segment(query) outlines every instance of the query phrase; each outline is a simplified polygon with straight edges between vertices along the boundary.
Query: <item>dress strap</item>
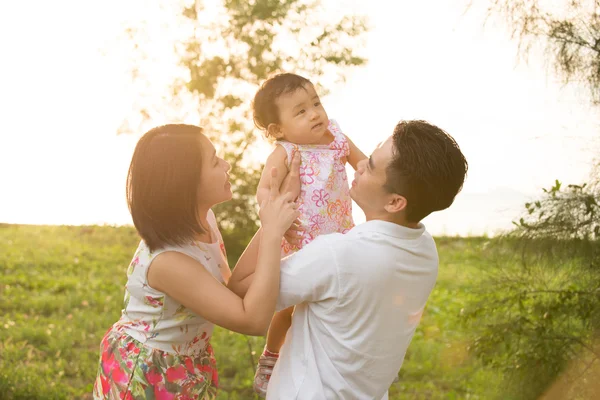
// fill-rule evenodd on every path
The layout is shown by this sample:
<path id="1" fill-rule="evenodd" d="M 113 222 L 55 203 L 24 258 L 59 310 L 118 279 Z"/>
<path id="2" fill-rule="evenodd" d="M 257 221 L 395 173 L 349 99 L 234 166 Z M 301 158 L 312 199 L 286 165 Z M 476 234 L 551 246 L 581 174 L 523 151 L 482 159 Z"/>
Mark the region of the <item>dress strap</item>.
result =
<path id="1" fill-rule="evenodd" d="M 339 125 L 336 120 L 330 119 L 328 127 L 329 130 L 334 137 L 334 140 L 331 144 L 331 148 L 338 151 L 338 155 L 340 158 L 349 156 L 350 152 L 348 141 L 346 135 L 342 131 Z"/>
<path id="2" fill-rule="evenodd" d="M 286 152 L 287 157 L 286 161 L 286 165 L 289 167 L 291 165 L 291 161 L 293 156 L 298 149 L 298 145 L 284 140 L 277 140 L 276 145 L 282 146 Z"/>

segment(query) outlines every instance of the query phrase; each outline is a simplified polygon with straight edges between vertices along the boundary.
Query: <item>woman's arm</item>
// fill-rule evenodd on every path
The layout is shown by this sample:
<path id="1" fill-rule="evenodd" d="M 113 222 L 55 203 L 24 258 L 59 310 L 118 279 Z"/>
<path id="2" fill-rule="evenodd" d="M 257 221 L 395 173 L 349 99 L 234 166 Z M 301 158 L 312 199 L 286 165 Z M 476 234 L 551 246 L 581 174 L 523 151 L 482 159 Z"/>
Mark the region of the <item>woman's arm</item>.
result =
<path id="1" fill-rule="evenodd" d="M 227 286 L 235 294 L 242 298 L 246 296 L 249 287 L 252 282 L 257 262 L 258 255 L 258 251 L 261 241 L 261 228 L 256 233 L 240 257 L 234 269 L 231 277 Z M 280 251 L 280 258 L 281 256 L 281 249 Z"/>
<path id="2" fill-rule="evenodd" d="M 228 288 L 241 297 L 245 297 L 253 277 L 257 263 L 258 251 L 261 241 L 261 237 L 262 227 L 256 233 L 240 257 L 229 280 Z M 294 154 L 289 172 L 285 177 L 281 185 L 281 192 L 289 194 L 294 198 L 298 197 L 300 190 L 300 180 L 299 176 L 300 158 L 299 154 Z M 287 241 L 293 244 L 299 242 L 297 232 L 301 230 L 300 225 L 293 224 L 285 235 Z"/>
<path id="3" fill-rule="evenodd" d="M 254 273 L 257 277 L 248 288 L 246 296 L 242 299 L 214 278 L 199 262 L 184 254 L 175 252 L 165 252 L 155 258 L 148 272 L 148 282 L 150 286 L 168 295 L 197 314 L 219 326 L 241 333 L 260 336 L 266 332 L 274 311 L 278 293 L 280 272 L 280 247 L 283 234 L 297 217 L 298 211 L 290 193 L 279 195 L 277 178 L 273 176 L 271 195 L 261 206 L 260 217 L 263 226 L 260 233 L 261 240 L 257 248 L 257 259 Z"/>

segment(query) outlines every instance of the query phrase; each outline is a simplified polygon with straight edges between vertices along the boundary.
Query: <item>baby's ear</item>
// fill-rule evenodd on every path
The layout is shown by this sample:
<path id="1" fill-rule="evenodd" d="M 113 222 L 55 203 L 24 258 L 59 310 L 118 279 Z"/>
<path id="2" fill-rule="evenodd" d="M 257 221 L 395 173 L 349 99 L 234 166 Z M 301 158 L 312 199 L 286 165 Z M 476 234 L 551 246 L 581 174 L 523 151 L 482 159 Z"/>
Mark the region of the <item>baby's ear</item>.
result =
<path id="1" fill-rule="evenodd" d="M 284 136 L 278 124 L 272 123 L 268 125 L 267 130 L 267 134 L 271 137 L 272 137 L 276 139 L 280 139 Z"/>

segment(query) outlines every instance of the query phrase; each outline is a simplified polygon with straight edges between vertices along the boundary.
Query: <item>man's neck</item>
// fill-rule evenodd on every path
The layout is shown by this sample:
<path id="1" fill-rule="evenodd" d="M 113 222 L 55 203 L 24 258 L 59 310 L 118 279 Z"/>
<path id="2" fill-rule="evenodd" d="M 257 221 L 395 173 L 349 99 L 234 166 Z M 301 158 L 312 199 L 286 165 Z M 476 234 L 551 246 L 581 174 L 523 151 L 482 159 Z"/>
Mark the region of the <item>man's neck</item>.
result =
<path id="1" fill-rule="evenodd" d="M 366 222 L 370 221 L 377 220 L 389 222 L 394 223 L 398 225 L 413 229 L 417 229 L 419 226 L 418 222 L 407 222 L 403 215 L 391 214 L 386 212 L 382 212 L 384 213 L 379 213 L 368 215 L 365 212 Z"/>

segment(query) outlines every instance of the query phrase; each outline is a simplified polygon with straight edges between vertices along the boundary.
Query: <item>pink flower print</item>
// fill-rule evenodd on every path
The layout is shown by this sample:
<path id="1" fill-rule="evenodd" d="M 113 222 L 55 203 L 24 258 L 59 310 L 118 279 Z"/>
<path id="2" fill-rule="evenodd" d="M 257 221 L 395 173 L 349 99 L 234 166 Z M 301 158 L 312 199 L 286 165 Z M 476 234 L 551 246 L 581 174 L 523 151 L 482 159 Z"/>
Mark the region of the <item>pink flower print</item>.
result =
<path id="1" fill-rule="evenodd" d="M 111 377 L 114 382 L 121 383 L 127 383 L 129 379 L 129 376 L 124 372 L 122 368 L 118 367 L 117 368 L 112 370 Z"/>
<path id="2" fill-rule="evenodd" d="M 318 165 L 320 161 L 319 158 L 319 154 L 315 152 L 313 152 L 309 154 L 308 160 L 310 164 L 314 165 Z"/>
<path id="3" fill-rule="evenodd" d="M 190 374 L 194 374 L 194 366 L 192 361 L 191 358 L 186 358 L 184 362 L 187 370 Z"/>
<path id="4" fill-rule="evenodd" d="M 139 256 L 136 256 L 132 261 L 129 266 L 127 270 L 127 276 L 130 276 L 133 272 L 135 268 L 139 263 Z"/>
<path id="5" fill-rule="evenodd" d="M 227 257 L 225 246 L 223 242 L 221 242 L 219 243 L 221 251 L 224 257 Z"/>
<path id="6" fill-rule="evenodd" d="M 152 368 L 151 370 L 146 373 L 146 379 L 150 385 L 155 385 L 163 381 L 163 376 L 159 372 L 157 368 Z"/>
<path id="7" fill-rule="evenodd" d="M 184 365 L 176 365 L 178 366 L 171 367 L 166 370 L 166 377 L 168 382 L 177 382 L 175 381 L 186 379 L 187 375 Z"/>
<path id="8" fill-rule="evenodd" d="M 131 392 L 129 390 L 128 392 L 123 395 L 122 393 L 121 395 L 122 399 L 125 400 L 135 400 Z"/>
<path id="9" fill-rule="evenodd" d="M 328 200 L 330 196 L 324 189 L 319 189 L 321 190 L 314 190 L 313 193 L 311 200 L 315 202 L 316 207 L 321 207 L 329 202 L 328 201 Z"/>
<path id="10" fill-rule="evenodd" d="M 315 172 L 311 165 L 301 165 L 300 168 L 300 179 L 302 184 L 307 185 L 314 183 L 315 179 L 314 180 Z"/>
<path id="11" fill-rule="evenodd" d="M 350 216 L 351 214 L 351 203 L 347 201 L 342 201 L 340 207 L 340 214 L 343 216 Z"/>
<path id="12" fill-rule="evenodd" d="M 325 223 L 325 218 L 318 214 L 314 214 L 316 215 L 311 216 L 309 220 L 309 226 L 311 231 L 316 231 L 320 230 L 321 226 L 321 225 Z"/>
<path id="13" fill-rule="evenodd" d="M 350 155 L 349 154 L 349 145 L 347 141 L 345 140 L 337 140 L 337 137 L 336 140 L 332 143 L 330 147 L 331 149 L 336 151 L 336 156 L 339 158 Z"/>
<path id="14" fill-rule="evenodd" d="M 164 296 L 156 297 L 149 296 L 145 296 L 144 301 L 145 304 L 151 306 L 155 308 L 159 308 L 163 306 L 164 304 Z"/>
<path id="15" fill-rule="evenodd" d="M 216 368 L 214 368 L 212 374 L 212 382 L 216 388 L 217 386 L 218 388 L 218 372 Z"/>
<path id="16" fill-rule="evenodd" d="M 110 353 L 110 356 L 108 352 L 103 352 L 102 355 L 102 367 L 104 375 L 108 376 L 109 375 L 111 371 L 118 370 L 119 366 L 118 362 L 116 361 L 114 353 Z"/>
<path id="17" fill-rule="evenodd" d="M 338 199 L 337 201 L 328 203 L 327 208 L 327 213 L 330 220 L 334 220 L 338 219 L 341 213 L 341 201 Z"/>
<path id="18" fill-rule="evenodd" d="M 175 398 L 175 394 L 169 393 L 165 387 L 165 386 L 161 384 L 162 385 L 157 385 L 154 387 L 154 391 L 155 399 L 158 400 L 174 400 Z"/>
<path id="19" fill-rule="evenodd" d="M 132 326 L 142 326 L 144 331 L 147 332 L 150 330 L 150 326 L 148 322 L 141 320 L 140 321 L 133 323 Z"/>
<path id="20" fill-rule="evenodd" d="M 108 394 L 108 393 L 110 389 L 110 384 L 107 377 L 104 376 L 106 375 L 101 375 L 100 378 L 102 389 L 102 391 L 104 395 Z"/>
<path id="21" fill-rule="evenodd" d="M 336 175 L 333 171 L 329 176 L 326 184 L 326 188 L 331 191 L 335 191 Z"/>

